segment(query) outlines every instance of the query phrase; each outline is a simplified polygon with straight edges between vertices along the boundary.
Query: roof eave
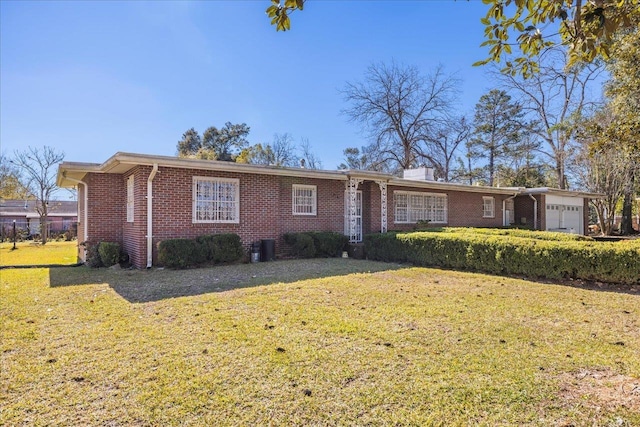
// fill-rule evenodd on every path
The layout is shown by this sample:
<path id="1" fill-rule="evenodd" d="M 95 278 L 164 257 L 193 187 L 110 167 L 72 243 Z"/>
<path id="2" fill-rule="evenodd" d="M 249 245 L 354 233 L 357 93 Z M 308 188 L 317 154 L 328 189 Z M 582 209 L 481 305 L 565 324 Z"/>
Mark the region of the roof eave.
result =
<path id="1" fill-rule="evenodd" d="M 471 192 L 477 193 L 492 194 L 515 195 L 521 192 L 521 189 L 517 188 L 498 187 L 478 186 L 473 186 L 469 185 L 435 181 L 425 181 L 394 178 L 389 181 L 389 185 L 424 188 L 435 190 Z"/>

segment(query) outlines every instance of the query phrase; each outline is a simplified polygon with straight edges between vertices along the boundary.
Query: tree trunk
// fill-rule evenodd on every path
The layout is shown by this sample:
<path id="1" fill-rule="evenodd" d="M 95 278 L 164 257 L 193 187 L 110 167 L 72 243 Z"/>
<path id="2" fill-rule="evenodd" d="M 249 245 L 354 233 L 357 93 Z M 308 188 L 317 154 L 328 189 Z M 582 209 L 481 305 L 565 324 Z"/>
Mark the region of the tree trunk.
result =
<path id="1" fill-rule="evenodd" d="M 635 173 L 632 172 L 629 181 L 626 186 L 624 195 L 622 213 L 622 217 L 620 227 L 620 233 L 623 235 L 629 235 L 634 233 L 633 224 L 633 214 L 632 214 L 634 199 L 634 195 Z"/>

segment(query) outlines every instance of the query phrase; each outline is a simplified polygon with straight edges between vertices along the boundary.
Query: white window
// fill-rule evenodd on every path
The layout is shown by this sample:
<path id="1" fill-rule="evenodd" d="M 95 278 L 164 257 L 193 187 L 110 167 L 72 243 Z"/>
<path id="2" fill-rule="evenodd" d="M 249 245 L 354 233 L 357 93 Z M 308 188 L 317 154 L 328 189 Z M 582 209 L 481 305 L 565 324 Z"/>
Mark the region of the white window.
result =
<path id="1" fill-rule="evenodd" d="M 134 175 L 131 175 L 127 180 L 127 204 L 126 206 L 127 222 L 134 222 Z"/>
<path id="2" fill-rule="evenodd" d="M 239 223 L 239 179 L 200 177 L 193 177 L 193 188 L 192 192 L 193 200 L 193 223 Z"/>
<path id="3" fill-rule="evenodd" d="M 316 215 L 317 209 L 317 187 L 314 185 L 298 185 L 294 184 L 292 188 L 292 211 L 293 215 Z"/>
<path id="4" fill-rule="evenodd" d="M 495 201 L 494 197 L 485 197 L 487 196 L 483 197 L 483 218 L 494 218 L 495 216 Z"/>
<path id="5" fill-rule="evenodd" d="M 447 196 L 439 194 L 414 192 L 394 191 L 394 212 L 395 214 L 394 223 L 415 223 L 421 220 L 428 221 L 434 223 L 447 223 Z"/>

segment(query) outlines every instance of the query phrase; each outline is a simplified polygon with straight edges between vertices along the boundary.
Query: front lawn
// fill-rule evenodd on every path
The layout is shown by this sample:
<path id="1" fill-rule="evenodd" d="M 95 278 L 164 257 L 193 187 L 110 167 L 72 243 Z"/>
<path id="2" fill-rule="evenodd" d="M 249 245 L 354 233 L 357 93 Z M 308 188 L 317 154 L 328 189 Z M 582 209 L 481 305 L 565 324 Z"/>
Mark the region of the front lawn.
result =
<path id="1" fill-rule="evenodd" d="M 84 267 L 0 271 L 1 362 L 0 425 L 486 425 L 640 425 L 640 295 L 635 287 L 622 294 L 484 275 L 343 259 L 313 259 L 176 271 L 90 270 Z"/>
<path id="2" fill-rule="evenodd" d="M 0 266 L 48 265 L 55 264 L 61 264 L 68 265 L 77 263 L 77 241 L 62 242 L 56 241 L 50 241 L 43 245 L 39 243 L 30 241 L 16 243 L 16 250 L 13 250 L 13 243 L 9 242 L 0 243 Z"/>

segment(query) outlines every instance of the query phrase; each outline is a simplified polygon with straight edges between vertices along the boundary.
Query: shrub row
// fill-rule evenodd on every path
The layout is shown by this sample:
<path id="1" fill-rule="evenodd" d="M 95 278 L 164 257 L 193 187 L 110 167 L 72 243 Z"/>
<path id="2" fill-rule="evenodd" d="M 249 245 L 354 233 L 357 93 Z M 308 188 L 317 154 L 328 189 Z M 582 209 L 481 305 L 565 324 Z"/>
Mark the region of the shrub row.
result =
<path id="1" fill-rule="evenodd" d="M 291 246 L 291 254 L 295 257 L 301 258 L 324 257 L 336 257 L 341 256 L 343 250 L 348 242 L 348 238 L 340 233 L 332 232 L 305 232 L 301 233 L 286 233 L 284 236 L 285 243 Z"/>
<path id="2" fill-rule="evenodd" d="M 418 233 L 389 233 L 364 236 L 365 248 L 368 258 L 385 261 L 410 262 L 417 265 L 446 267 L 460 269 L 469 269 L 497 274 L 517 274 L 535 278 L 575 278 L 625 284 L 640 283 L 640 245 L 634 244 L 603 243 L 584 241 L 557 241 L 494 235 L 480 233 L 475 234 L 416 232 Z"/>
<path id="3" fill-rule="evenodd" d="M 481 234 L 486 235 L 509 236 L 514 237 L 527 238 L 539 240 L 566 241 L 592 241 L 594 240 L 590 237 L 578 234 L 573 234 L 557 232 L 540 231 L 512 228 L 473 228 L 451 227 L 444 227 L 433 231 L 440 231 L 448 233 L 461 234 L 471 234 L 476 235 Z"/>
<path id="4" fill-rule="evenodd" d="M 86 246 L 87 251 L 86 264 L 90 267 L 94 268 L 105 267 L 111 267 L 126 257 L 126 255 L 121 252 L 120 244 L 113 242 L 101 242 L 95 243 L 85 242 L 81 244 Z"/>
<path id="5" fill-rule="evenodd" d="M 179 269 L 206 263 L 218 264 L 219 263 L 228 263 L 236 261 L 242 258 L 243 254 L 243 249 L 240 238 L 237 234 L 219 234 L 215 235 L 206 235 L 200 236 L 194 239 L 169 239 L 161 241 L 158 246 L 158 262 L 166 267 Z"/>

